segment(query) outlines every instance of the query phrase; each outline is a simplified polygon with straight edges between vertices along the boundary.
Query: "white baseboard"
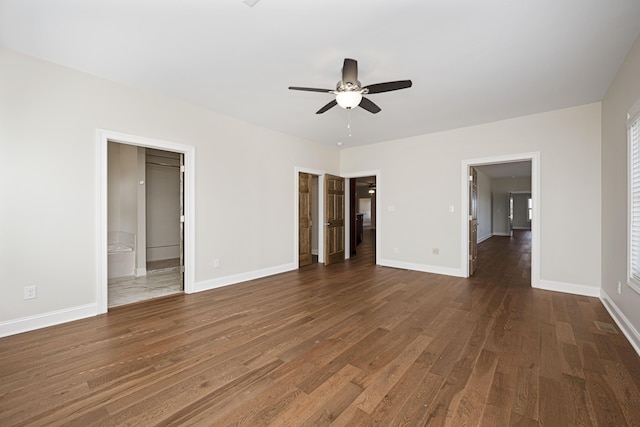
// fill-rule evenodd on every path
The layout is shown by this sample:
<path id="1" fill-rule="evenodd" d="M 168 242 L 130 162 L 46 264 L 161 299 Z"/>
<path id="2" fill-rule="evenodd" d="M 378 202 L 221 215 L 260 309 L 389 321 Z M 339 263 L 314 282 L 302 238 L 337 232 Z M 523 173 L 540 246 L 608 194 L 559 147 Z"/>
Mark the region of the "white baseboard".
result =
<path id="1" fill-rule="evenodd" d="M 4 337 L 56 325 L 98 315 L 96 303 L 73 307 L 21 318 L 2 322 L 0 322 L 0 337 Z"/>
<path id="2" fill-rule="evenodd" d="M 294 270 L 298 268 L 296 264 L 292 263 L 283 265 L 237 274 L 214 279 L 206 280 L 195 284 L 194 292 L 199 292 L 248 281 L 286 272 Z"/>
<path id="3" fill-rule="evenodd" d="M 420 264 L 410 263 L 400 261 L 384 259 L 380 259 L 378 263 L 379 265 L 384 266 L 403 269 L 438 274 L 459 277 L 465 277 L 461 269 L 436 266 Z"/>
<path id="4" fill-rule="evenodd" d="M 493 232 L 493 236 L 509 236 L 511 235 L 510 232 Z"/>
<path id="5" fill-rule="evenodd" d="M 605 307 L 625 336 L 629 341 L 636 352 L 640 357 L 640 334 L 638 331 L 618 307 L 612 299 L 608 296 L 604 290 L 600 290 L 600 299 Z"/>
<path id="6" fill-rule="evenodd" d="M 142 277 L 147 276 L 147 272 L 146 268 L 137 268 L 135 272 L 135 276 L 138 277 Z"/>
<path id="7" fill-rule="evenodd" d="M 490 234 L 486 234 L 488 235 L 480 236 L 478 237 L 477 242 L 477 243 L 481 243 L 486 240 L 492 237 L 494 235 Z"/>
<path id="8" fill-rule="evenodd" d="M 576 284 L 558 282 L 540 279 L 537 284 L 532 284 L 533 288 L 553 291 L 579 295 L 593 297 L 600 297 L 600 288 L 591 286 Z"/>
<path id="9" fill-rule="evenodd" d="M 317 248 L 313 249 L 312 249 L 311 253 L 313 254 L 311 255 L 315 255 L 318 256 L 319 254 L 319 252 Z"/>

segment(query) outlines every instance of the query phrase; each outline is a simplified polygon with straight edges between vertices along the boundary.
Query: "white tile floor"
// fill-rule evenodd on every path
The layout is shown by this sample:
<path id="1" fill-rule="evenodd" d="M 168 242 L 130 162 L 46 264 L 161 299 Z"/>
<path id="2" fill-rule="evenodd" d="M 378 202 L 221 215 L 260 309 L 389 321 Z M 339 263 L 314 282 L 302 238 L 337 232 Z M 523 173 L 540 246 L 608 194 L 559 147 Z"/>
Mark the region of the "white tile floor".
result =
<path id="1" fill-rule="evenodd" d="M 151 272 L 147 276 L 139 277 L 126 277 L 111 279 L 108 282 L 108 307 L 113 307 L 176 293 L 182 292 L 182 288 L 180 282 L 180 273 L 176 270 L 172 271 Z"/>

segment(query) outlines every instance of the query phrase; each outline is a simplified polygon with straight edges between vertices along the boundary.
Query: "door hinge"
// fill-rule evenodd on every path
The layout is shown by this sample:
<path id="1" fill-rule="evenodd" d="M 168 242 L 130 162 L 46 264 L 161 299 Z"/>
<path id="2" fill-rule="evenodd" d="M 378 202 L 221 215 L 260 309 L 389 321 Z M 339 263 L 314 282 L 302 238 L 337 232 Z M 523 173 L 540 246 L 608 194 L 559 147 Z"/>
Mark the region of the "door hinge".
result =
<path id="1" fill-rule="evenodd" d="M 183 173 L 185 172 L 185 167 L 186 166 L 182 165 L 180 167 L 180 172 Z"/>
<path id="2" fill-rule="evenodd" d="M 473 181 L 473 175 L 469 175 L 469 181 Z"/>
<path id="3" fill-rule="evenodd" d="M 180 222 L 183 223 L 185 222 L 185 217 L 186 216 L 182 215 L 180 217 Z"/>

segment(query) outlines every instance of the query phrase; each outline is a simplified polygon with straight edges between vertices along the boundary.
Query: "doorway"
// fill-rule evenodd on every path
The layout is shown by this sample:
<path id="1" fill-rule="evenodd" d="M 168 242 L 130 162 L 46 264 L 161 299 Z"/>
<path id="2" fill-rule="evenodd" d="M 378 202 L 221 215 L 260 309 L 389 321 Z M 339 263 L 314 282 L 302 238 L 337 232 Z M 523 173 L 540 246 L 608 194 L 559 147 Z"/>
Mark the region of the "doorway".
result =
<path id="1" fill-rule="evenodd" d="M 324 263 L 324 231 L 322 225 L 324 221 L 324 198 L 319 196 L 324 192 L 324 172 L 301 168 L 295 168 L 295 209 L 296 226 L 295 253 L 295 262 L 298 268 L 317 263 Z"/>
<path id="2" fill-rule="evenodd" d="M 96 243 L 97 265 L 97 313 L 106 313 L 109 306 L 109 243 L 123 243 L 125 247 L 128 241 L 138 254 L 134 256 L 133 276 L 142 279 L 151 277 L 147 271 L 147 238 L 146 219 L 137 213 L 145 211 L 137 206 L 146 202 L 146 193 L 147 175 L 141 172 L 146 169 L 146 149 L 158 150 L 149 152 L 154 155 L 156 163 L 167 163 L 169 159 L 158 159 L 158 155 L 169 153 L 171 167 L 180 171 L 183 184 L 177 183 L 174 187 L 182 188 L 182 214 L 178 216 L 180 230 L 176 233 L 182 237 L 177 246 L 179 265 L 177 271 L 179 289 L 187 294 L 194 291 L 193 273 L 195 265 L 193 256 L 195 249 L 194 207 L 195 149 L 190 146 L 103 130 L 98 130 L 97 135 L 98 150 L 97 154 L 98 186 L 97 232 Z M 110 205 L 109 200 L 116 187 L 110 181 L 110 143 L 126 152 L 136 153 L 135 161 L 129 158 L 126 169 L 127 180 L 125 184 L 118 184 L 119 191 L 127 194 L 124 207 L 121 198 Z M 126 212 L 116 220 L 109 214 L 124 208 Z M 166 245 L 173 246 L 173 253 L 175 258 L 175 245 Z M 136 212 L 133 222 L 132 210 Z M 157 253 L 149 258 L 158 257 Z M 120 233 L 113 234 L 114 230 Z M 167 169 L 166 164 L 161 165 Z"/>
<path id="3" fill-rule="evenodd" d="M 370 176 L 350 178 L 350 200 L 349 209 L 350 231 L 349 236 L 350 258 L 367 255 L 371 256 L 375 259 L 375 248 L 377 225 L 377 179 L 375 175 Z M 366 250 L 359 250 L 362 248 L 366 248 Z"/>
<path id="4" fill-rule="evenodd" d="M 317 263 L 319 259 L 319 243 L 320 217 L 318 209 L 320 205 L 319 200 L 319 176 L 305 172 L 298 172 L 298 179 L 298 267 L 303 267 L 308 265 Z"/>
<path id="5" fill-rule="evenodd" d="M 379 264 L 379 246 L 381 231 L 379 218 L 380 216 L 380 200 L 381 182 L 379 170 L 372 170 L 343 174 L 342 176 L 349 179 L 349 200 L 347 204 L 348 210 L 347 216 L 348 220 L 347 241 L 347 249 L 346 253 L 348 258 L 357 257 L 360 255 L 367 256 L 374 258 L 373 262 L 377 265 Z M 358 213 L 362 213 L 362 221 L 363 241 L 369 239 L 366 246 L 366 250 L 357 251 L 363 243 L 357 244 L 358 236 Z M 365 199 L 362 204 L 363 212 L 360 212 L 360 198 Z M 366 209 L 370 207 L 370 212 Z M 367 235 L 363 233 L 370 233 Z"/>
<path id="6" fill-rule="evenodd" d="M 517 193 L 528 194 L 527 199 L 530 233 L 525 234 L 531 238 L 531 285 L 535 287 L 539 281 L 539 187 L 539 153 L 525 153 L 527 154 L 468 160 L 462 161 L 462 217 L 461 227 L 463 231 L 461 244 L 462 252 L 461 264 L 466 278 L 474 274 L 473 269 L 483 269 L 481 264 L 471 266 L 473 242 L 483 242 L 490 238 L 511 237 L 512 215 L 511 196 Z M 473 201 L 473 193 L 470 181 L 477 179 L 477 199 Z M 473 177 L 473 170 L 477 171 L 477 178 Z M 475 225 L 476 229 L 471 228 Z"/>
<path id="7" fill-rule="evenodd" d="M 183 216 L 183 154 L 109 141 L 108 146 L 108 240 L 107 244 L 108 282 L 108 307 L 114 307 L 183 291 L 183 229 L 181 220 Z"/>
<path id="8" fill-rule="evenodd" d="M 300 244 L 301 240 L 300 236 L 301 228 L 300 214 L 301 201 L 300 186 L 301 172 L 312 175 L 312 194 L 317 194 L 311 198 L 317 207 L 312 208 L 313 217 L 312 224 L 319 224 L 312 236 L 312 240 L 317 234 L 317 262 L 326 264 L 327 227 L 323 226 L 328 222 L 327 209 L 323 195 L 328 191 L 326 180 L 329 175 L 322 171 L 298 167 L 294 167 L 294 180 L 295 184 L 294 199 L 295 236 L 294 241 L 294 264 L 299 266 L 301 250 Z M 351 187 L 356 185 L 357 178 L 370 179 L 367 183 L 367 195 L 369 190 L 368 183 L 375 183 L 375 194 L 379 193 L 380 183 L 380 171 L 371 171 L 343 174 L 339 177 L 334 178 L 346 179 L 343 199 L 345 210 L 344 232 L 341 232 L 341 238 L 344 242 L 344 253 L 341 257 L 350 258 L 351 248 L 355 246 L 351 243 L 351 236 L 356 227 L 351 224 L 352 215 L 357 213 L 357 205 L 351 206 L 357 198 L 352 193 Z M 379 264 L 378 253 L 380 228 L 378 218 L 380 210 L 380 201 L 378 197 L 370 198 L 371 209 L 369 231 L 376 230 L 371 233 L 371 250 L 364 251 L 375 257 L 375 264 Z M 314 256 L 316 251 L 315 242 L 312 251 Z"/>

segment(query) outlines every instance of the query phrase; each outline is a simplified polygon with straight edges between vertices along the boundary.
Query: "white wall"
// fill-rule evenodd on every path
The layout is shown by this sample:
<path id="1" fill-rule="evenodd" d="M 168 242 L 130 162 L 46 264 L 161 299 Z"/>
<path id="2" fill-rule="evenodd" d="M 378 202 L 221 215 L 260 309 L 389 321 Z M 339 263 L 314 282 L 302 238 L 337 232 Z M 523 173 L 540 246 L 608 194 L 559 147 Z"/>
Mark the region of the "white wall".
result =
<path id="1" fill-rule="evenodd" d="M 138 203 L 138 176 L 137 147 L 113 143 L 109 143 L 108 148 L 108 165 L 109 169 L 108 180 L 108 231 L 121 231 L 137 235 Z"/>
<path id="2" fill-rule="evenodd" d="M 634 104 L 640 100 L 640 37 L 635 43 L 611 84 L 602 102 L 602 277 L 602 295 L 617 316 L 616 320 L 634 344 L 637 351 L 640 352 L 640 295 L 626 285 L 627 270 L 627 236 L 629 232 L 627 225 L 627 138 L 626 127 L 627 113 Z M 621 282 L 621 294 L 617 292 L 618 282 Z"/>
<path id="3" fill-rule="evenodd" d="M 491 178 L 480 170 L 477 170 L 477 180 L 478 194 L 477 207 L 478 229 L 478 242 L 482 242 L 492 236 L 492 189 Z"/>
<path id="4" fill-rule="evenodd" d="M 204 109 L 130 88 L 0 48 L 0 156 L 6 163 L 0 170 L 1 195 L 0 244 L 0 334 L 19 330 L 21 324 L 42 325 L 42 317 L 53 316 L 63 320 L 95 312 L 96 299 L 97 155 L 96 129 L 103 129 L 173 142 L 196 147 L 196 224 L 195 279 L 197 288 L 202 289 L 228 277 L 231 281 L 248 273 L 294 268 L 294 172 L 296 166 L 339 173 L 339 152 L 337 148 L 316 144 L 233 119 Z M 23 288 L 28 285 L 38 286 L 38 299 L 23 300 Z M 220 268 L 213 269 L 213 258 L 220 258 Z"/>
<path id="5" fill-rule="evenodd" d="M 601 227 L 600 206 L 600 103 L 586 105 L 454 130 L 342 150 L 341 171 L 347 173 L 363 170 L 380 169 L 379 185 L 382 210 L 378 214 L 381 264 L 423 269 L 429 271 L 462 274 L 461 257 L 461 193 L 460 170 L 464 160 L 536 152 L 540 152 L 540 280 L 547 287 L 574 289 L 580 293 L 597 293 L 600 285 Z M 574 214 L 563 207 L 576 205 L 584 206 L 583 213 L 577 220 Z M 440 255 L 432 255 L 432 248 L 439 248 Z M 449 206 L 454 206 L 454 213 L 450 212 Z"/>

